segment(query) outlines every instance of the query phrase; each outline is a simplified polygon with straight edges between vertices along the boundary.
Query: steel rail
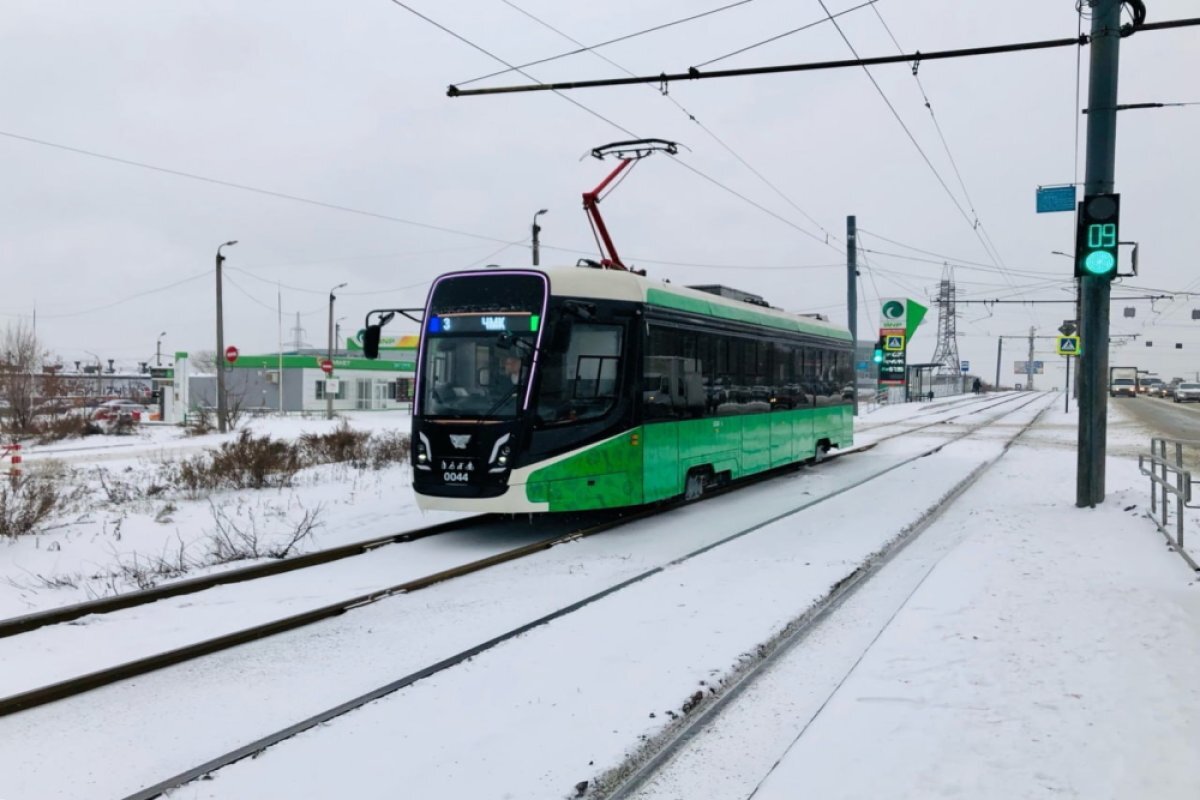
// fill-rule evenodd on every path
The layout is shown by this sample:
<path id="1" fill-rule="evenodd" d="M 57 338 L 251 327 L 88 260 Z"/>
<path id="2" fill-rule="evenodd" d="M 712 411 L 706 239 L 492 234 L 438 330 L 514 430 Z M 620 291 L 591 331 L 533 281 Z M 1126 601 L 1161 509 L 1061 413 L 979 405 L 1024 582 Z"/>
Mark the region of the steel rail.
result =
<path id="1" fill-rule="evenodd" d="M 64 623 L 92 614 L 106 614 L 223 585 L 247 581 L 320 565 L 369 552 L 387 545 L 414 541 L 452 531 L 497 521 L 499 515 L 486 514 L 447 522 L 264 563 L 213 574 L 185 579 L 146 589 L 0 620 L 0 639 L 47 626 Z"/>
<path id="2" fill-rule="evenodd" d="M 273 561 L 218 573 L 175 581 L 151 588 L 40 611 L 0 620 L 0 639 L 35 630 L 42 627 L 68 622 L 90 615 L 106 614 L 174 597 L 206 590 L 218 586 L 247 581 L 320 565 L 362 554 L 387 545 L 413 541 L 479 524 L 486 524 L 501 519 L 499 514 L 486 514 L 462 520 L 456 520 Z M 861 452 L 862 448 L 855 448 L 852 452 Z"/>
<path id="3" fill-rule="evenodd" d="M 987 426 L 992 420 L 985 420 L 950 440 L 931 447 L 842 487 L 697 549 L 499 635 L 389 683 L 231 751 L 128 796 L 122 800 L 149 800 L 217 769 L 258 753 L 264 749 L 476 656 L 535 628 L 567 615 L 682 563 L 780 520 L 866 484 L 908 464 L 938 452 L 948 444 L 966 437 Z M 605 529 L 655 515 L 681 504 L 673 503 L 669 506 L 653 508 L 605 525 Z M 742 480 L 738 483 L 704 495 L 702 501 L 746 485 Z M 1037 394 L 1012 411 L 1020 410 L 1039 399 Z M 591 530 L 570 535 L 578 539 L 601 531 Z M 830 460 L 861 451 L 847 450 L 830 456 Z M 526 547 L 537 547 L 541 542 Z M 778 474 L 783 468 L 771 472 Z"/>
<path id="4" fill-rule="evenodd" d="M 760 676 L 783 656 L 799 644 L 835 611 L 927 529 L 1008 452 L 1010 448 L 1038 422 L 1051 406 L 1047 405 L 1017 431 L 1003 446 L 1000 453 L 976 467 L 901 532 L 897 537 L 869 556 L 802 614 L 793 620 L 773 640 L 755 648 L 761 657 L 734 678 L 727 689 L 718 695 L 710 695 L 675 725 L 642 746 L 640 753 L 630 758 L 628 767 L 618 767 L 609 772 L 616 784 L 606 789 L 603 777 L 596 783 L 601 787 L 589 796 L 594 800 L 627 800 L 704 728 L 709 725 Z M 1026 403 L 1009 413 L 1016 413 L 1031 403 Z"/>
<path id="5" fill-rule="evenodd" d="M 338 616 L 347 611 L 397 595 L 418 590 L 617 527 L 668 511 L 686 502 L 678 499 L 653 505 L 627 515 L 566 534 L 557 535 L 458 566 L 304 612 L 123 663 L 0 698 L 0 717 L 66 699 L 89 691 Z M 479 521 L 479 518 L 444 523 L 417 531 L 285 560 L 292 563 L 277 562 L 247 569 L 218 576 L 205 576 L 152 590 L 107 599 L 115 604 L 106 611 L 112 611 L 237 580 L 246 580 L 324 563 L 368 551 L 360 546 L 375 543 L 376 548 L 410 536 L 422 538 Z M 799 468 L 808 461 L 786 465 L 706 492 L 700 499 L 710 499 Z M 54 612 L 63 615 L 62 621 L 97 612 L 94 602 L 27 616 L 42 618 L 42 626 Z M 822 462 L 866 451 L 884 439 L 823 457 Z M 1019 398 L 1020 394 L 951 418 L 964 417 Z M 941 420 L 884 438 L 890 439 L 949 421 Z M 18 618 L 8 621 L 13 626 L 25 619 L 27 627 L 38 619 Z M 921 453 L 918 458 L 940 450 L 948 441 Z M 906 464 L 910 459 L 883 470 L 868 480 Z M 840 490 L 813 502 L 820 502 L 840 494 Z M 785 512 L 785 516 L 807 507 L 812 503 Z"/>

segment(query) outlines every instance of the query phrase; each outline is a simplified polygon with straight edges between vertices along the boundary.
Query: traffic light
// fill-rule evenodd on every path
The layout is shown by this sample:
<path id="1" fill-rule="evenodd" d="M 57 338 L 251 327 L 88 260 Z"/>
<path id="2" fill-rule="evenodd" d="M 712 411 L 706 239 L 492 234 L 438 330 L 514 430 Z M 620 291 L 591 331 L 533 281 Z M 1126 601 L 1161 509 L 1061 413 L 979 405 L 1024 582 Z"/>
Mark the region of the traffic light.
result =
<path id="1" fill-rule="evenodd" d="M 881 337 L 875 344 L 872 359 L 873 363 L 877 364 L 877 365 L 882 363 L 884 359 L 884 341 Z"/>
<path id="2" fill-rule="evenodd" d="M 1085 196 L 1078 208 L 1075 271 L 1075 277 L 1092 277 L 1111 278 L 1116 276 L 1118 263 L 1119 214 L 1120 194 L 1095 194 Z"/>

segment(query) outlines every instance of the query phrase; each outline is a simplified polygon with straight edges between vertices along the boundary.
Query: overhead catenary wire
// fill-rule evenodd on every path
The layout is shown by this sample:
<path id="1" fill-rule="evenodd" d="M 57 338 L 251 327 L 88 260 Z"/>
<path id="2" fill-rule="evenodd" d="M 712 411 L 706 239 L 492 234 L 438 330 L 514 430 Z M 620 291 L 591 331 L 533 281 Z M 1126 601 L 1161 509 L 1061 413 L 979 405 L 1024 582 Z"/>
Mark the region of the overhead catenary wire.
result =
<path id="1" fill-rule="evenodd" d="M 742 156 L 703 123 L 688 109 L 668 93 L 661 93 L 653 87 L 647 86 L 649 90 L 653 91 L 673 104 L 689 119 L 769 188 L 822 232 L 826 242 L 837 237 L 829 232 L 821 223 L 809 214 Z M 575 38 L 509 0 L 501 0 L 506 4 L 533 21 L 573 43 L 580 44 Z M 612 59 L 594 51 L 592 54 L 614 67 L 629 75 L 635 74 Z M 819 237 L 813 236 L 817 241 Z"/>
<path id="2" fill-rule="evenodd" d="M 675 157 L 674 161 L 693 173 L 752 206 L 822 244 L 828 244 L 823 239 L 750 198 Z M 530 80 L 536 80 L 524 70 L 513 65 L 444 25 L 419 12 L 400 0 L 388 0 L 393 4 L 409 12 L 418 18 L 446 33 L 457 40 L 482 53 L 517 72 Z M 553 92 L 587 113 L 609 124 L 634 139 L 641 138 L 634 132 L 560 92 Z"/>
<path id="3" fill-rule="evenodd" d="M 754 0 L 739 0 L 731 3 L 686 17 L 657 25 L 590 45 L 586 45 L 571 40 L 578 45 L 577 49 L 539 59 L 456 83 L 460 86 L 471 84 L 511 72 L 547 63 L 587 52 L 594 52 L 610 45 L 626 41 L 700 19 L 754 2 Z M 522 13 L 529 14 L 508 0 L 501 1 Z"/>
<path id="4" fill-rule="evenodd" d="M 460 89 L 452 84 L 447 90 L 447 96 L 462 97 L 512 93 L 559 91 L 648 83 L 665 85 L 674 82 L 718 79 L 756 75 L 814 71 L 855 67 L 942 60 L 1067 47 L 1076 47 L 1088 44 L 1089 36 L 1023 42 L 1010 44 L 913 53 L 902 55 L 849 59 L 724 70 L 703 71 L 693 68 L 684 72 L 619 78 L 571 81 L 473 89 Z M 1200 25 L 1200 18 L 1185 18 L 1154 23 L 1145 23 L 1132 26 L 1131 32 L 1149 32 Z"/>
<path id="5" fill-rule="evenodd" d="M 717 57 L 693 65 L 692 69 L 699 69 L 710 65 L 745 53 L 795 34 L 830 22 L 832 18 L 840 17 L 869 6 L 873 6 L 879 0 L 866 0 L 868 1 L 838 12 L 831 17 L 825 17 L 762 40 Z"/>
<path id="6" fill-rule="evenodd" d="M 1003 267 L 995 253 L 989 249 L 988 241 L 981 235 L 978 217 L 968 213 L 932 162 L 885 92 L 865 65 L 862 69 L 885 104 L 912 144 L 917 150 L 922 159 L 953 204 L 980 242 L 989 258 L 996 262 L 996 266 Z M 837 21 L 833 19 L 824 0 L 817 1 L 830 19 L 839 35 L 855 57 L 859 59 L 859 54 Z M 926 106 L 932 114 L 932 108 L 926 95 Z M 940 136 L 940 129 L 935 120 L 935 125 L 938 129 Z M 967 196 L 968 205 L 970 203 L 969 195 Z M 943 145 L 946 141 L 942 136 Z M 878 15 L 878 9 L 874 9 Z M 1007 279 L 1012 282 L 1011 277 Z M 947 145 L 947 154 L 949 149 Z"/>

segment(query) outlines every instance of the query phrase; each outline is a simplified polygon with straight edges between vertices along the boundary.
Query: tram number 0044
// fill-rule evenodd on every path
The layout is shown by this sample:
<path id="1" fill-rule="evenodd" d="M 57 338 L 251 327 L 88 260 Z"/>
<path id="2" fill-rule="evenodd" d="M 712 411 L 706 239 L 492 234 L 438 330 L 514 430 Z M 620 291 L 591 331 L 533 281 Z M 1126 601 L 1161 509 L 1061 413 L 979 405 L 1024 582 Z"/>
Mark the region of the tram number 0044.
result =
<path id="1" fill-rule="evenodd" d="M 469 472 L 453 471 L 447 471 L 443 473 L 443 480 L 447 483 L 464 483 L 469 481 Z"/>

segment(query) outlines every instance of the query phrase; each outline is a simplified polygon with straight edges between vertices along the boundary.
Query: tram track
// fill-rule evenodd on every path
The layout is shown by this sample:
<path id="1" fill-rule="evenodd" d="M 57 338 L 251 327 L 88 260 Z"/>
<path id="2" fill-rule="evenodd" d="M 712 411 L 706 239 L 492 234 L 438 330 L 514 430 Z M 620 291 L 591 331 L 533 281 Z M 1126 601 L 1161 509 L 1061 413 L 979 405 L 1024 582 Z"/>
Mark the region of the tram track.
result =
<path id="1" fill-rule="evenodd" d="M 759 657 L 728 678 L 721 693 L 707 697 L 689 714 L 651 740 L 644 742 L 635 754 L 602 777 L 587 796 L 591 800 L 631 800 L 665 766 L 669 763 L 703 730 L 707 728 L 746 691 L 749 686 L 803 641 L 936 522 L 957 500 L 977 483 L 1050 409 L 1048 404 L 1021 426 L 1004 443 L 998 453 L 975 467 L 882 548 L 871 554 L 800 615 L 783 628 L 778 635 L 758 648 Z M 1014 409 L 1014 413 L 1031 403 L 1026 403 Z"/>
<path id="2" fill-rule="evenodd" d="M 356 542 L 274 561 L 171 582 L 155 587 L 87 601 L 0 620 L 0 639 L 50 626 L 74 621 L 86 616 L 107 614 L 224 585 L 239 583 L 330 563 L 346 558 L 363 554 L 388 545 L 416 541 L 436 535 L 498 520 L 503 515 L 485 514 L 462 520 L 456 520 Z M 855 447 L 827 456 L 826 460 L 867 449 L 881 442 L 940 425 L 1013 399 L 1009 397 L 946 419 L 938 420 L 877 439 L 862 447 Z M 705 496 L 712 496 L 744 486 L 748 481 L 740 481 L 732 486 L 708 491 Z M 764 474 L 763 479 L 776 477 L 778 470 Z M 937 411 L 952 410 L 944 407 Z"/>
<path id="3" fill-rule="evenodd" d="M 422 589 L 537 553 L 559 545 L 670 511 L 683 503 L 677 501 L 656 505 L 597 524 L 545 538 L 459 565 L 284 617 L 5 696 L 0 698 L 0 717 L 79 695 L 85 692 L 330 619 L 358 607 Z M 233 571 L 181 581 L 152 589 L 0 621 L 0 638 L 93 615 L 106 614 L 231 583 L 244 582 L 329 563 L 400 542 L 409 542 L 485 523 L 498 515 L 485 515 L 481 518 L 454 521 Z M 1018 396 L 898 433 L 861 447 L 830 454 L 825 461 L 865 451 L 882 441 L 978 413 L 1007 402 L 1013 402 Z M 711 499 L 796 469 L 793 465 L 707 492 L 702 499 Z M 844 491 L 909 462 L 911 458 L 848 487 Z M 786 513 L 793 513 L 841 492 L 835 492 Z M 945 442 L 914 457 L 919 458 L 937 451 Z"/>
<path id="4" fill-rule="evenodd" d="M 780 520 L 857 488 L 916 461 L 934 454 L 953 442 L 966 438 L 995 421 L 988 419 L 963 431 L 949 440 L 927 448 L 828 493 L 812 499 L 666 563 L 629 578 L 420 669 L 375 689 L 245 745 L 129 796 L 125 800 L 149 800 L 174 787 L 253 754 L 311 728 L 463 662 L 533 629 L 570 614 L 655 575 Z M 1014 413 L 1039 400 L 1038 395 L 1029 398 L 1008 398 L 1009 402 L 1019 399 L 1025 400 L 1004 415 Z M 658 509 L 614 522 L 613 526 L 652 516 L 666 509 Z"/>
<path id="5" fill-rule="evenodd" d="M 224 585 L 249 581 L 329 563 L 370 552 L 389 545 L 410 542 L 495 521 L 500 515 L 479 515 L 361 541 L 300 555 L 212 574 L 179 580 L 148 589 L 120 594 L 0 620 L 0 639 L 50 626 L 74 621 L 86 616 L 107 614 Z"/>

